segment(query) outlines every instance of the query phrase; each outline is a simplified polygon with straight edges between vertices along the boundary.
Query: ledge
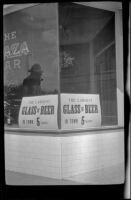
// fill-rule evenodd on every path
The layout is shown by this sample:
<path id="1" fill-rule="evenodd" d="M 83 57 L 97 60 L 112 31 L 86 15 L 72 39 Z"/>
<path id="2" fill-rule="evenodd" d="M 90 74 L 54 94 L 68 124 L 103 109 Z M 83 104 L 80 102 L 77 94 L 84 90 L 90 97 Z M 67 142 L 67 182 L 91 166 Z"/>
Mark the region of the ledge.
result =
<path id="1" fill-rule="evenodd" d="M 5 127 L 5 129 L 4 129 L 6 133 L 9 132 L 7 133 L 26 134 L 33 134 L 37 135 L 36 134 L 44 135 L 63 136 L 67 136 L 79 134 L 100 134 L 102 131 L 102 133 L 106 131 L 107 133 L 111 131 L 116 130 L 124 129 L 124 127 L 122 126 L 102 126 L 104 127 L 96 128 L 97 127 L 93 128 L 83 129 L 79 129 L 71 130 L 73 129 L 65 130 L 61 129 L 53 130 L 48 130 L 38 129 L 40 130 L 29 129 L 15 128 Z"/>

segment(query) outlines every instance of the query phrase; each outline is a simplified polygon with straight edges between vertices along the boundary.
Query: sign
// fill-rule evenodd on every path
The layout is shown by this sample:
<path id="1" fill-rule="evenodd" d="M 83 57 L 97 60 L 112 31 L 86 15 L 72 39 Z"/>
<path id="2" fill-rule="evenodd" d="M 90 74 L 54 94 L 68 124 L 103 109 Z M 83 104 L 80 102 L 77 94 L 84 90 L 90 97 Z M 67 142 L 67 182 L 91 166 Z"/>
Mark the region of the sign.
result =
<path id="1" fill-rule="evenodd" d="M 17 36 L 17 32 L 15 31 L 11 31 L 13 32 L 5 33 L 4 34 L 4 66 L 5 70 L 11 70 L 11 68 L 18 69 L 22 68 L 21 67 L 21 63 L 22 65 L 21 60 L 24 55 L 25 56 L 29 55 L 31 53 L 29 49 L 27 41 L 23 41 L 19 42 Z"/>
<path id="2" fill-rule="evenodd" d="M 23 97 L 22 102 L 20 107 L 19 116 L 19 127 L 24 128 L 43 129 L 45 129 L 54 130 L 58 128 L 57 117 L 58 100 L 58 96 L 56 95 L 47 95 L 43 96 L 25 97 Z"/>
<path id="3" fill-rule="evenodd" d="M 62 124 L 61 122 L 62 129 L 70 129 L 81 128 L 96 127 L 100 127 L 101 125 L 101 111 L 99 95 L 97 94 L 61 94 L 61 116 Z"/>

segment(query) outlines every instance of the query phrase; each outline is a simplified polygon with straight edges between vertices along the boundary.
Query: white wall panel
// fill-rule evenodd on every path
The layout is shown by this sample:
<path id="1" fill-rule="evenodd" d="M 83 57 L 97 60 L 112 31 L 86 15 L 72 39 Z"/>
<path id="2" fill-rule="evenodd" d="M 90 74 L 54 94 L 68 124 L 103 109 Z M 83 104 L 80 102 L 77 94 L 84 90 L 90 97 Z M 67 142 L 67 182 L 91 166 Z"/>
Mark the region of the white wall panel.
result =
<path id="1" fill-rule="evenodd" d="M 63 177 L 67 177 L 86 172 L 95 171 L 102 168 L 106 167 L 110 167 L 118 164 L 124 162 L 124 137 L 123 130 L 121 131 L 112 131 L 108 133 L 106 133 L 102 132 L 101 134 L 83 135 L 76 136 L 62 137 L 62 173 Z M 73 142 L 75 141 L 80 141 L 78 142 Z M 74 137 L 76 137 L 75 139 L 74 141 Z"/>
<path id="2" fill-rule="evenodd" d="M 67 178 L 71 176 L 78 175 L 87 172 L 96 171 L 100 169 L 110 167 L 122 163 L 124 164 L 124 134 L 122 128 L 118 131 L 114 130 L 108 131 L 102 131 L 95 133 L 94 132 L 74 135 L 68 134 L 61 135 L 56 136 L 34 135 L 22 135 L 10 133 L 5 134 L 5 165 L 6 169 L 19 172 L 41 176 L 61 179 L 62 178 Z"/>
<path id="3" fill-rule="evenodd" d="M 16 134 L 10 133 L 12 134 L 5 134 L 5 163 L 6 169 L 15 171 L 25 173 L 42 176 L 56 178 L 60 178 L 61 174 L 61 148 L 60 139 L 59 137 L 55 137 L 40 135 L 35 134 L 35 135 Z"/>

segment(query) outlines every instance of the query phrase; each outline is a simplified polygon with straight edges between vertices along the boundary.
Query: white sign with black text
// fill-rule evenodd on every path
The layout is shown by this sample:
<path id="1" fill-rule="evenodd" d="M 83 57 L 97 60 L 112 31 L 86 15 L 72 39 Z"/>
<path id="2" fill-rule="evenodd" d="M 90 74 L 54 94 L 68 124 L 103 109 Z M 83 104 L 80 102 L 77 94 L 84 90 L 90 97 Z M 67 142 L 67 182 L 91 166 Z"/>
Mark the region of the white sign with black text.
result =
<path id="1" fill-rule="evenodd" d="M 57 117 L 58 101 L 58 95 L 47 95 L 43 96 L 25 97 L 23 97 L 19 113 L 19 127 L 24 128 L 43 129 L 53 130 L 58 129 Z"/>
<path id="2" fill-rule="evenodd" d="M 99 95 L 97 94 L 61 94 L 61 118 L 62 122 L 61 125 L 62 129 L 70 129 L 81 128 L 96 127 L 100 127 L 101 125 L 101 109 Z"/>

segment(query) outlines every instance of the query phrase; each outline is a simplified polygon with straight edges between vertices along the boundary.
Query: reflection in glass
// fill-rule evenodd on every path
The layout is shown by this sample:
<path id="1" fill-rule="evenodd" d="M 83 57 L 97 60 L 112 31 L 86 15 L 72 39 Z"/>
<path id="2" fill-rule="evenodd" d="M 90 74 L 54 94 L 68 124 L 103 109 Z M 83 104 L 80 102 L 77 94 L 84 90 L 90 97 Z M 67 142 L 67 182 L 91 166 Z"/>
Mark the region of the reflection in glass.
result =
<path id="1" fill-rule="evenodd" d="M 61 76 L 60 74 L 61 86 L 61 93 L 92 94 L 99 94 L 102 112 L 102 125 L 112 125 L 117 124 L 117 116 L 116 81 L 116 68 L 115 45 L 115 24 L 114 26 L 115 17 L 113 12 L 94 8 L 74 3 L 59 3 L 59 30 L 60 58 Z"/>
<path id="2" fill-rule="evenodd" d="M 12 124 L 18 124 L 18 116 L 21 100 L 23 96 L 35 96 L 49 94 L 58 94 L 58 62 L 57 31 L 56 8 L 56 3 L 44 3 L 9 14 L 4 17 L 4 97 L 5 119 L 5 123 Z M 32 68 L 34 64 L 38 64 L 41 68 L 40 70 L 45 73 L 36 73 L 37 69 Z"/>

